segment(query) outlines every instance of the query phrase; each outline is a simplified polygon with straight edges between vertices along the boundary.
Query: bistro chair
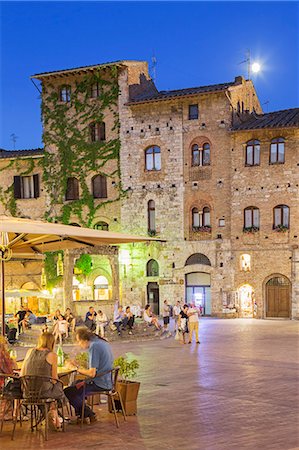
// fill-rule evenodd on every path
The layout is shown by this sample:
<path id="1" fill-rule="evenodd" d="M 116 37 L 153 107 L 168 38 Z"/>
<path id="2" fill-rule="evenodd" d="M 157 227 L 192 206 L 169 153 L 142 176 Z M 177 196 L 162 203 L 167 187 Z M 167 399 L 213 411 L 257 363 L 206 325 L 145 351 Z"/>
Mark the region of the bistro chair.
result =
<path id="1" fill-rule="evenodd" d="M 11 438 L 13 441 L 17 419 L 19 414 L 20 425 L 22 428 L 22 415 L 21 406 L 22 392 L 16 388 L 10 390 L 9 387 L 14 381 L 19 380 L 19 376 L 14 374 L 8 374 L 0 373 L 0 379 L 3 379 L 3 385 L 0 392 L 0 403 L 1 409 L 4 402 L 5 404 L 2 413 L 0 429 L 0 433 L 2 433 L 5 416 L 9 411 L 10 407 L 12 411 L 13 428 Z"/>
<path id="2" fill-rule="evenodd" d="M 105 390 L 96 392 L 86 393 L 86 382 L 94 380 L 92 378 L 88 378 L 84 380 L 82 396 L 83 396 L 82 408 L 81 415 L 81 427 L 83 426 L 84 418 L 84 411 L 85 403 L 86 399 L 91 397 L 91 406 L 93 411 L 94 400 L 94 396 L 98 395 L 98 394 L 102 395 L 106 395 L 111 402 L 112 410 L 114 414 L 117 429 L 119 428 L 119 424 L 115 402 L 118 399 L 125 422 L 126 420 L 126 415 L 122 399 L 120 394 L 117 390 L 117 383 L 119 368 L 113 368 L 113 369 L 96 375 L 100 377 L 109 373 L 111 374 L 112 388 L 111 390 Z"/>
<path id="3" fill-rule="evenodd" d="M 45 440 L 48 441 L 49 419 L 49 414 L 51 403 L 55 403 L 57 407 L 60 407 L 62 412 L 62 430 L 65 431 L 64 408 L 64 399 L 44 398 L 43 395 L 43 383 L 48 382 L 55 381 L 63 386 L 63 383 L 59 380 L 55 380 L 51 377 L 35 376 L 30 376 L 26 376 L 20 377 L 23 395 L 23 399 L 20 403 L 30 409 L 31 415 L 31 431 L 38 430 L 38 426 L 45 418 Z"/>

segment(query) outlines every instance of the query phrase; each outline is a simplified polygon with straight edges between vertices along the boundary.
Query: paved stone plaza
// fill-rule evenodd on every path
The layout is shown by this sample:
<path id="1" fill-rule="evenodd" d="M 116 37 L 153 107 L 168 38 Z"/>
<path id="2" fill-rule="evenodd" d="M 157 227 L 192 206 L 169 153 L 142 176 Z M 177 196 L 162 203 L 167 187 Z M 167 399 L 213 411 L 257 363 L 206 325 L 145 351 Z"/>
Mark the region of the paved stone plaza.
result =
<path id="1" fill-rule="evenodd" d="M 135 343 L 112 344 L 115 356 L 130 351 L 139 359 L 141 367 L 138 378 L 141 382 L 138 416 L 129 418 L 125 424 L 120 417 L 120 429 L 116 429 L 112 415 L 107 414 L 107 405 L 102 405 L 98 412 L 99 422 L 91 426 L 85 425 L 83 432 L 78 425 L 69 425 L 66 434 L 51 432 L 49 441 L 45 443 L 40 435 L 31 434 L 27 424 L 21 430 L 18 425 L 14 443 L 10 441 L 10 426 L 5 424 L 4 434 L 0 439 L 0 448 L 4 450 L 38 448 L 64 450 L 89 449 L 120 450 L 162 450 L 170 449 L 203 450 L 234 449 L 293 450 L 299 447 L 299 369 L 299 343 L 298 338 L 299 322 L 286 320 L 266 320 L 240 319 L 230 320 L 202 319 L 200 325 L 201 344 L 181 345 L 173 339 Z"/>

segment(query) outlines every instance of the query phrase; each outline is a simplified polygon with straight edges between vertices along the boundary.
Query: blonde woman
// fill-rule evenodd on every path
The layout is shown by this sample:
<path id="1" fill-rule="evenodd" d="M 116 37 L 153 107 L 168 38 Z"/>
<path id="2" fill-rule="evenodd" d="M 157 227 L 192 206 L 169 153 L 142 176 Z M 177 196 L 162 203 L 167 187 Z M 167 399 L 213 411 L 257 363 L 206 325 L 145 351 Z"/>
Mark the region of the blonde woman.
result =
<path id="1" fill-rule="evenodd" d="M 57 355 L 53 352 L 55 339 L 52 333 L 46 332 L 40 335 L 37 346 L 37 348 L 29 349 L 24 360 L 21 371 L 21 376 L 36 376 L 52 378 L 52 380 L 43 380 L 40 385 L 42 398 L 51 398 L 60 400 L 64 400 L 63 385 L 58 381 L 57 366 Z M 60 421 L 54 407 L 52 409 L 52 422 L 56 428 L 60 428 Z M 38 385 L 36 389 L 40 389 Z"/>

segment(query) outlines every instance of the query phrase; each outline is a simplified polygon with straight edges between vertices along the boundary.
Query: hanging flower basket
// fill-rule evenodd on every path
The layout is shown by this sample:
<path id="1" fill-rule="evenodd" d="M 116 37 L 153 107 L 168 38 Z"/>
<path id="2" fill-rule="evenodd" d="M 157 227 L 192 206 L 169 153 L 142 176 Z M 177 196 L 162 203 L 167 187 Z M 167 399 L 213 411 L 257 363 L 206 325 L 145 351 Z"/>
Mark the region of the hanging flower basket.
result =
<path id="1" fill-rule="evenodd" d="M 199 227 L 192 227 L 192 231 L 195 232 L 202 232 L 211 233 L 211 226 L 201 226 Z"/>
<path id="2" fill-rule="evenodd" d="M 284 232 L 288 231 L 289 228 L 286 226 L 282 225 L 278 225 L 273 228 L 275 230 L 273 231 L 280 232 Z"/>
<path id="3" fill-rule="evenodd" d="M 245 227 L 243 228 L 243 232 L 247 234 L 253 234 L 259 231 L 259 227 L 253 226 L 251 227 Z"/>

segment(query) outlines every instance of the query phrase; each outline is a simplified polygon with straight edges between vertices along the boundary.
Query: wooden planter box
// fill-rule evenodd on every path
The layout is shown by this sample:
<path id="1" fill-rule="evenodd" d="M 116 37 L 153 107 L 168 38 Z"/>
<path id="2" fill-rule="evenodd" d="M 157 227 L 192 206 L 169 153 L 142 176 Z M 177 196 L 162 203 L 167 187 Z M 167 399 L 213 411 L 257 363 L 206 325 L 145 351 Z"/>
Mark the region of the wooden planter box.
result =
<path id="1" fill-rule="evenodd" d="M 140 386 L 140 382 L 136 382 L 128 381 L 129 382 L 118 381 L 116 385 L 117 390 L 122 398 L 126 415 L 137 415 L 137 398 Z M 109 411 L 112 412 L 112 406 L 109 398 Z M 120 410 L 120 405 L 118 403 L 116 399 L 116 408 Z"/>

